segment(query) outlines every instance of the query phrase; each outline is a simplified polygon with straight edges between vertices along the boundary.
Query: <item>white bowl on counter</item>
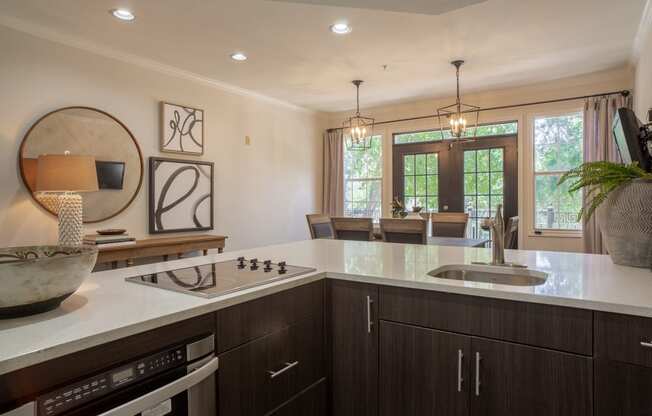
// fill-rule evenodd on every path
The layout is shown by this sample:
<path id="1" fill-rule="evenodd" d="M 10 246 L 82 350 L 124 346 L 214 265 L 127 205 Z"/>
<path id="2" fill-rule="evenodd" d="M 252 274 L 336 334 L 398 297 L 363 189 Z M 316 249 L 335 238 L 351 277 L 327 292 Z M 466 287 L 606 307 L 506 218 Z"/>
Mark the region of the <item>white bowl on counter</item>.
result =
<path id="1" fill-rule="evenodd" d="M 87 246 L 75 247 L 53 246 L 25 246 L 0 249 L 0 319 L 12 318 L 40 313 L 55 309 L 68 297 L 74 293 L 91 273 L 96 261 L 98 252 L 96 248 Z"/>

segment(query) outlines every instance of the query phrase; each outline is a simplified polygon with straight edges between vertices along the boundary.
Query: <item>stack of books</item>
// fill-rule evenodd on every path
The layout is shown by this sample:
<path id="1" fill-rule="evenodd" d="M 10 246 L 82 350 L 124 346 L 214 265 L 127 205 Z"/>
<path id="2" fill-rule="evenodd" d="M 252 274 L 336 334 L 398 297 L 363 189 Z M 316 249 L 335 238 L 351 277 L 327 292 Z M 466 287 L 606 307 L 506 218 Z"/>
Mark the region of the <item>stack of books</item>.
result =
<path id="1" fill-rule="evenodd" d="M 95 245 L 99 247 L 97 248 L 104 247 L 124 245 L 135 244 L 136 240 L 135 238 L 128 235 L 129 234 L 111 235 L 100 235 L 95 234 L 84 236 L 83 243 L 89 245 Z"/>

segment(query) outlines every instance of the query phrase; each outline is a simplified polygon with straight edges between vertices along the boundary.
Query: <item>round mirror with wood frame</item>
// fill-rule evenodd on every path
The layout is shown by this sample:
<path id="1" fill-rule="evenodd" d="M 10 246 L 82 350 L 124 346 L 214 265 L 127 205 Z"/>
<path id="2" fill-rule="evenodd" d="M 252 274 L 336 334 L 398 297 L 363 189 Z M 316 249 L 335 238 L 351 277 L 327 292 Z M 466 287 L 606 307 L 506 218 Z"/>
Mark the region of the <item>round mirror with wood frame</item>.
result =
<path id="1" fill-rule="evenodd" d="M 23 182 L 36 202 L 53 215 L 57 215 L 56 204 L 44 194 L 40 196 L 34 193 L 35 187 L 38 155 L 53 154 L 91 155 L 95 157 L 99 191 L 83 193 L 83 223 L 94 223 L 104 221 L 117 215 L 128 207 L 136 197 L 143 181 L 144 164 L 141 150 L 132 133 L 120 120 L 105 112 L 94 108 L 77 106 L 61 108 L 46 114 L 34 123 L 24 136 L 18 154 L 20 171 Z"/>

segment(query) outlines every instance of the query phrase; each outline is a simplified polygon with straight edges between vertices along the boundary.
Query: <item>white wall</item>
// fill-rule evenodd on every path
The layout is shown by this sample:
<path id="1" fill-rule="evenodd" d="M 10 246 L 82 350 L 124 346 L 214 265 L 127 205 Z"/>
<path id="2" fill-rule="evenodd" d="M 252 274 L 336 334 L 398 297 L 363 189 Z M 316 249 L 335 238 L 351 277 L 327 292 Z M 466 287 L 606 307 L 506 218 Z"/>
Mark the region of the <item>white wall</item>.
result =
<path id="1" fill-rule="evenodd" d="M 641 36 L 640 43 L 640 47 L 635 75 L 635 103 L 634 108 L 638 117 L 642 122 L 647 123 L 647 110 L 652 108 L 652 28 L 648 27 L 652 24 L 652 17 L 647 16 L 643 20 L 643 25 L 639 34 Z M 647 13 L 652 15 L 652 5 L 648 5 Z"/>
<path id="2" fill-rule="evenodd" d="M 532 193 L 533 189 L 532 164 L 532 133 L 531 119 L 536 115 L 583 109 L 583 100 L 570 102 L 516 108 L 481 113 L 480 123 L 488 123 L 517 120 L 519 124 L 518 145 L 519 169 L 519 187 L 518 210 L 522 225 L 519 230 L 519 248 L 561 251 L 582 251 L 582 239 L 577 237 L 561 237 L 557 235 L 537 236 L 532 233 L 533 221 Z M 631 68 L 621 68 L 613 70 L 522 87 L 468 94 L 464 93 L 462 76 L 462 100 L 485 108 L 607 92 L 631 89 L 633 85 L 633 76 Z M 379 127 L 374 131 L 383 135 L 384 144 L 383 151 L 384 158 L 383 191 L 383 215 L 390 215 L 389 203 L 392 197 L 392 134 L 404 132 L 435 129 L 439 126 L 435 117 L 424 120 L 387 124 Z M 377 121 L 390 120 L 434 114 L 437 107 L 454 102 L 454 97 L 402 103 L 363 110 L 363 115 L 372 115 Z M 330 113 L 330 127 L 337 127 L 350 112 Z M 360 98 L 364 105 L 364 95 Z M 372 84 L 365 88 L 373 88 Z"/>
<path id="3" fill-rule="evenodd" d="M 109 112 L 127 125 L 138 140 L 145 158 L 159 155 L 159 101 L 163 100 L 204 108 L 206 116 L 206 153 L 199 159 L 215 162 L 215 234 L 228 235 L 227 249 L 243 248 L 308 238 L 305 213 L 321 211 L 322 132 L 325 127 L 324 119 L 318 114 L 257 97 L 229 92 L 206 83 L 166 74 L 38 38 L 0 26 L 0 246 L 56 242 L 56 220 L 33 202 L 20 179 L 17 163 L 18 148 L 25 131 L 43 114 L 60 107 L 76 105 L 95 107 Z M 127 210 L 115 218 L 88 228 L 124 227 L 138 237 L 147 236 L 147 171 L 138 198 Z M 244 137 L 251 136 L 252 144 L 245 147 Z"/>

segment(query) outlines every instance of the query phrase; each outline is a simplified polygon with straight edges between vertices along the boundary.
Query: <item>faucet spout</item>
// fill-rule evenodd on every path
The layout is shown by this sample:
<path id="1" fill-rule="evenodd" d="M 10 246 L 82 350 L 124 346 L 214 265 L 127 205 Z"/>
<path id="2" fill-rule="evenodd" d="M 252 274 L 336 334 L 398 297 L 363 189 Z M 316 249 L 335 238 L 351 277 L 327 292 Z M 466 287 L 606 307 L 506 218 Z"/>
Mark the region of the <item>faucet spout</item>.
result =
<path id="1" fill-rule="evenodd" d="M 498 205 L 494 219 L 488 218 L 484 220 L 484 225 L 490 229 L 492 244 L 492 258 L 491 265 L 505 265 L 504 252 L 504 241 L 505 227 L 502 212 L 502 205 Z"/>

